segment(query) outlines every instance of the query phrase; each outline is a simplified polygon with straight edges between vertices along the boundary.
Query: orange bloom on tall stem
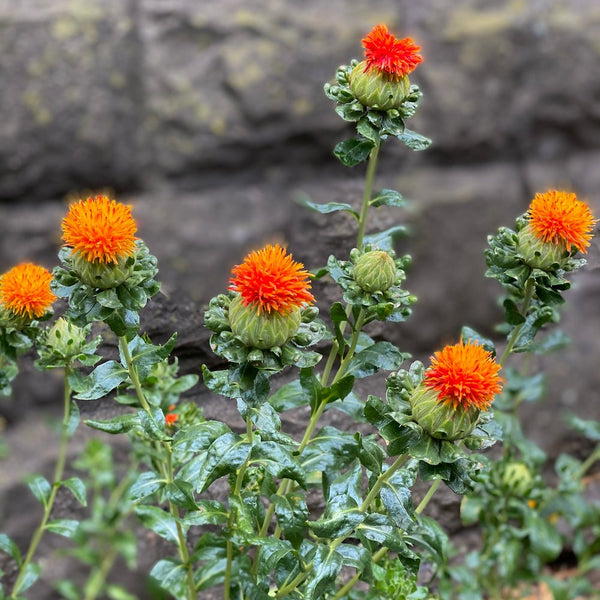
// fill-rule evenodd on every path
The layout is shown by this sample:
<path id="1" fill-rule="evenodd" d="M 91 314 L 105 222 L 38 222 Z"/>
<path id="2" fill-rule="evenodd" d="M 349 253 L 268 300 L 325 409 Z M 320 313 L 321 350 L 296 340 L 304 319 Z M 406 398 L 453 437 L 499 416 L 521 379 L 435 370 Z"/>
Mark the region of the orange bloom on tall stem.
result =
<path id="1" fill-rule="evenodd" d="M 430 368 L 425 372 L 424 381 L 425 386 L 438 392 L 440 401 L 452 403 L 455 409 L 460 406 L 466 409 L 472 407 L 482 410 L 487 410 L 490 406 L 495 395 L 502 390 L 502 380 L 498 374 L 501 367 L 496 362 L 492 354 L 476 343 L 469 342 L 465 345 L 462 339 L 458 344 L 447 346 L 442 350 L 434 353 Z"/>
<path id="2" fill-rule="evenodd" d="M 400 78 L 412 72 L 423 59 L 418 53 L 420 49 L 411 38 L 397 39 L 390 33 L 384 24 L 379 24 L 361 41 L 365 50 L 366 70 L 376 69 L 394 78 Z"/>
<path id="3" fill-rule="evenodd" d="M 49 309 L 56 298 L 49 287 L 53 276 L 46 268 L 30 263 L 24 263 L 14 267 L 0 277 L 0 304 L 16 315 L 33 319 L 43 316 Z"/>
<path id="4" fill-rule="evenodd" d="M 544 242 L 557 244 L 561 241 L 565 243 L 567 250 L 571 251 L 571 246 L 575 246 L 581 253 L 586 253 L 593 235 L 592 228 L 596 222 L 587 204 L 577 199 L 574 193 L 554 190 L 550 190 L 545 193 L 536 194 L 530 205 L 528 213 L 530 226 L 535 236 Z"/>
<path id="5" fill-rule="evenodd" d="M 309 291 L 310 287 L 308 280 L 309 274 L 303 267 L 301 263 L 293 261 L 292 256 L 286 253 L 285 249 L 277 245 L 268 245 L 262 249 L 250 253 L 241 264 L 234 267 L 229 289 L 238 292 L 241 296 L 245 306 L 252 304 L 256 307 L 258 313 L 268 313 L 272 311 L 287 315 L 292 309 L 314 302 L 314 298 Z"/>
<path id="6" fill-rule="evenodd" d="M 112 263 L 116 264 L 119 258 L 130 256 L 134 253 L 137 227 L 135 221 L 131 215 L 131 207 L 111 200 L 106 196 L 97 196 L 71 205 L 67 214 L 62 223 L 63 239 L 66 245 L 72 247 L 73 252 L 80 252 L 88 262 Z"/>

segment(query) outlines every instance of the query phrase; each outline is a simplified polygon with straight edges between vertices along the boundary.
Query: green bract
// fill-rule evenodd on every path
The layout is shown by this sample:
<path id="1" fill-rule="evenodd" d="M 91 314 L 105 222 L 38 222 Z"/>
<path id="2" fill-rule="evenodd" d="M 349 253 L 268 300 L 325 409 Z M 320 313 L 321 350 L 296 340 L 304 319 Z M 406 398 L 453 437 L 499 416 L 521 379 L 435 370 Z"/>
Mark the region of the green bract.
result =
<path id="1" fill-rule="evenodd" d="M 296 335 L 301 323 L 301 308 L 291 309 L 288 314 L 281 314 L 275 311 L 267 313 L 258 312 L 254 305 L 245 305 L 241 295 L 237 295 L 230 303 L 228 313 L 229 323 L 233 334 L 246 346 L 263 350 L 282 346 Z"/>
<path id="2" fill-rule="evenodd" d="M 71 261 L 72 267 L 79 277 L 82 282 L 90 287 L 104 290 L 110 288 L 114 288 L 127 280 L 133 272 L 134 265 L 136 260 L 134 256 L 119 257 L 117 263 L 94 262 L 87 260 L 81 252 L 75 252 L 72 256 Z"/>
<path id="3" fill-rule="evenodd" d="M 354 278 L 357 284 L 364 290 L 368 292 L 384 292 L 397 282 L 397 269 L 395 261 L 389 253 L 381 250 L 372 250 L 363 254 L 356 259 L 354 267 Z"/>
<path id="4" fill-rule="evenodd" d="M 400 287 L 406 276 L 404 270 L 410 263 L 410 256 L 406 256 L 396 259 L 393 251 L 386 252 L 391 262 L 385 261 L 383 268 L 379 273 L 370 271 L 369 267 L 373 257 L 367 254 L 374 251 L 368 244 L 363 252 L 357 249 L 351 251 L 349 261 L 340 261 L 333 256 L 329 258 L 327 268 L 330 275 L 342 288 L 344 301 L 353 306 L 365 308 L 366 314 L 365 323 L 375 319 L 385 321 L 400 322 L 406 320 L 411 313 L 409 306 L 416 301 L 415 297 Z M 393 263 L 393 269 L 394 279 L 392 284 L 384 288 L 391 278 Z M 365 287 L 378 288 L 370 291 Z M 382 252 L 375 249 L 376 253 Z"/>
<path id="5" fill-rule="evenodd" d="M 384 111 L 402 108 L 402 105 L 411 92 L 410 82 L 407 76 L 399 78 L 391 76 L 376 69 L 367 69 L 367 62 L 363 61 L 355 66 L 349 74 L 348 81 L 350 89 L 359 102 L 366 107 Z"/>
<path id="6" fill-rule="evenodd" d="M 105 321 L 117 336 L 134 335 L 139 327 L 139 317 L 137 313 L 146 305 L 148 299 L 158 292 L 160 285 L 154 278 L 158 271 L 156 258 L 150 254 L 143 240 L 137 240 L 134 256 L 125 261 L 125 270 L 131 270 L 126 279 L 112 287 L 102 288 L 89 285 L 75 269 L 71 249 L 63 246 L 58 255 L 62 265 L 53 270 L 54 277 L 51 287 L 56 296 L 68 298 L 69 304 L 67 315 L 75 325 L 82 326 L 94 321 Z M 119 274 L 118 280 L 123 272 L 118 268 Z M 86 274 L 85 280 L 90 281 Z M 103 283 L 107 283 L 106 278 Z"/>
<path id="7" fill-rule="evenodd" d="M 227 295 L 221 294 L 211 300 L 205 315 L 205 324 L 213 333 L 209 341 L 213 352 L 233 363 L 239 364 L 248 363 L 259 370 L 278 371 L 289 365 L 295 365 L 301 368 L 316 365 L 322 357 L 319 353 L 305 349 L 323 339 L 327 333 L 325 325 L 317 319 L 318 309 L 314 307 L 303 308 L 300 312 L 300 322 L 294 335 L 289 338 L 290 330 L 285 331 L 285 335 L 280 335 L 274 331 L 271 340 L 283 342 L 281 344 L 262 348 L 247 344 L 253 340 L 251 335 L 240 330 L 238 336 L 233 332 L 230 320 L 230 308 L 239 309 L 238 295 L 232 292 Z M 258 323 L 259 337 L 264 331 L 262 324 Z M 235 316 L 242 321 L 248 316 L 244 314 Z M 233 319 L 237 326 L 241 327 L 240 323 Z M 295 327 L 296 320 L 292 323 Z M 261 345 L 266 345 L 258 340 Z"/>

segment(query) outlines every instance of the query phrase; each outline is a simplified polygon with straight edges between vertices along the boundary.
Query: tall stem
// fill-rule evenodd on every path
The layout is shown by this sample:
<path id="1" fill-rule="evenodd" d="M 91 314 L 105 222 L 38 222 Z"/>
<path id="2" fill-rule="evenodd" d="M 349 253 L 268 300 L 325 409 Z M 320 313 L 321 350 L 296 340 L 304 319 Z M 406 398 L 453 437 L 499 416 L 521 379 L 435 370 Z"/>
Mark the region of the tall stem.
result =
<path id="1" fill-rule="evenodd" d="M 363 196 L 360 214 L 359 215 L 359 226 L 356 246 L 359 250 L 362 249 L 366 226 L 368 209 L 372 195 L 372 186 L 377 164 L 379 150 L 379 146 L 377 143 L 372 149 L 370 153 L 368 162 Z"/>
<path id="2" fill-rule="evenodd" d="M 66 366 L 64 376 L 64 414 L 62 424 L 59 450 L 57 460 L 54 471 L 52 488 L 47 502 L 44 506 L 44 511 L 42 519 L 34 533 L 24 560 L 21 565 L 10 598 L 17 598 L 19 590 L 21 586 L 28 567 L 41 540 L 50 516 L 63 476 L 66 460 L 67 449 L 69 437 L 70 403 L 71 390 L 68 381 L 69 368 Z"/>
<path id="3" fill-rule="evenodd" d="M 442 480 L 440 479 L 435 480 L 418 506 L 415 510 L 415 514 L 421 514 L 426 507 L 433 496 L 437 490 Z"/>
<path id="4" fill-rule="evenodd" d="M 177 531 L 177 542 L 179 555 L 186 568 L 187 600 L 196 600 L 196 593 L 192 567 L 185 537 L 181 524 L 179 520 L 180 516 L 178 508 L 173 502 L 169 501 L 170 514 L 175 518 Z M 128 347 L 128 343 L 125 336 L 119 336 L 119 345 L 126 363 L 130 378 L 141 406 L 148 414 L 152 419 L 153 417 L 151 408 L 145 396 L 138 374 Z M 174 473 L 172 465 L 172 453 L 169 441 L 157 442 L 157 444 L 164 449 L 166 460 L 160 465 L 160 469 L 167 483 L 170 484 L 174 482 Z"/>
<path id="5" fill-rule="evenodd" d="M 228 538 L 226 545 L 226 563 L 224 583 L 224 600 L 230 600 L 231 574 L 233 559 L 233 542 Z M 233 493 L 234 496 L 241 497 L 241 492 L 243 483 L 243 479 L 249 464 L 250 454 L 237 472 Z M 251 447 L 253 442 L 253 425 L 250 417 L 246 417 L 246 435 Z M 233 511 L 230 509 L 228 523 L 228 527 L 231 534 L 234 523 Z M 255 565 L 258 565 L 258 553 L 261 551 L 259 546 L 255 560 Z"/>
<path id="6" fill-rule="evenodd" d="M 502 365 L 511 352 L 516 342 L 524 323 L 522 323 L 514 327 L 508 339 L 506 347 L 498 363 Z M 527 281 L 525 285 L 523 305 L 521 311 L 522 315 L 526 318 L 527 312 L 530 306 L 535 286 L 534 280 L 530 278 Z"/>

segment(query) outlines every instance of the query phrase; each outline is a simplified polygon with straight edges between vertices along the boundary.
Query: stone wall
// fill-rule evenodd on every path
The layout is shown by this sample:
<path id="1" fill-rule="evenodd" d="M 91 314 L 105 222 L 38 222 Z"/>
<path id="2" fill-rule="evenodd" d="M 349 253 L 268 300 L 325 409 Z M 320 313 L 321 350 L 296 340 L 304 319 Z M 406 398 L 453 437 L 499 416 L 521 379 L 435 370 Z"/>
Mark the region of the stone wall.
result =
<path id="1" fill-rule="evenodd" d="M 454 2 L 395 0 L 304 0 L 300 3 L 277 0 L 41 0 L 0 0 L 0 199 L 47 198 L 76 189 L 110 186 L 120 191 L 152 187 L 158 179 L 194 186 L 210 174 L 260 168 L 262 164 L 321 164 L 330 160 L 332 145 L 344 127 L 321 92 L 323 83 L 332 76 L 337 65 L 361 54 L 360 40 L 377 22 L 386 22 L 396 33 L 413 35 L 423 47 L 425 62 L 413 77 L 427 96 L 415 125 L 435 140 L 435 147 L 420 161 L 449 164 L 503 160 L 562 160 L 574 150 L 597 147 L 600 136 L 600 78 L 594 76 L 600 56 L 600 10 L 597 4 L 581 0 L 458 0 Z"/>

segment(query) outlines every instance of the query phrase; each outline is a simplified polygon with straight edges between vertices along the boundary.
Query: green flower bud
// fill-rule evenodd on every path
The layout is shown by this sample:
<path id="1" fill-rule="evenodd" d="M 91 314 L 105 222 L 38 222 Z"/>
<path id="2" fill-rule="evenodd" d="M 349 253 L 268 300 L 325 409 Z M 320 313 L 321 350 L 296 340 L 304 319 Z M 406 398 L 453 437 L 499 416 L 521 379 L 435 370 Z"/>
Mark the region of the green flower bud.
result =
<path id="1" fill-rule="evenodd" d="M 357 260 L 354 267 L 354 279 L 359 286 L 364 290 L 368 292 L 382 292 L 388 289 L 395 283 L 397 271 L 394 259 L 387 252 L 379 250 L 375 250 L 362 254 Z"/>
<path id="2" fill-rule="evenodd" d="M 455 408 L 451 401 L 440 401 L 438 392 L 421 384 L 414 391 L 410 399 L 413 419 L 430 435 L 435 438 L 450 441 L 462 439 L 468 436 L 476 426 L 480 413 L 479 409 L 473 407 L 465 408 L 460 405 Z"/>
<path id="3" fill-rule="evenodd" d="M 82 353 L 82 350 L 86 343 L 86 338 L 89 328 L 81 328 L 74 325 L 62 317 L 57 319 L 53 325 L 47 332 L 45 340 L 45 344 L 54 352 L 64 358 L 69 359 L 77 356 Z"/>
<path id="4" fill-rule="evenodd" d="M 72 264 L 74 270 L 79 276 L 82 282 L 94 288 L 103 289 L 113 288 L 118 286 L 129 278 L 133 272 L 135 261 L 134 257 L 119 257 L 117 263 L 91 262 L 86 259 L 82 253 L 76 252 L 73 256 Z"/>
<path id="5" fill-rule="evenodd" d="M 293 308 L 286 315 L 274 311 L 268 312 L 260 312 L 251 304 L 244 306 L 242 296 L 236 296 L 231 302 L 229 308 L 229 322 L 233 334 L 247 346 L 264 350 L 285 344 L 295 335 L 301 325 L 301 308 Z"/>
<path id="6" fill-rule="evenodd" d="M 366 69 L 366 60 L 355 66 L 349 77 L 349 85 L 356 98 L 365 106 L 379 110 L 399 109 L 410 92 L 410 83 L 407 76 L 393 77 L 377 69 Z"/>
<path id="7" fill-rule="evenodd" d="M 502 475 L 501 485 L 506 492 L 518 497 L 525 497 L 530 492 L 533 482 L 533 477 L 531 472 L 527 465 L 521 462 L 512 462 L 507 464 Z"/>
<path id="8" fill-rule="evenodd" d="M 537 268 L 543 270 L 547 270 L 556 265 L 563 267 L 568 260 L 570 255 L 565 242 L 561 240 L 557 242 L 545 242 L 535 235 L 530 225 L 527 225 L 518 232 L 517 251 L 527 265 L 533 268 Z"/>

